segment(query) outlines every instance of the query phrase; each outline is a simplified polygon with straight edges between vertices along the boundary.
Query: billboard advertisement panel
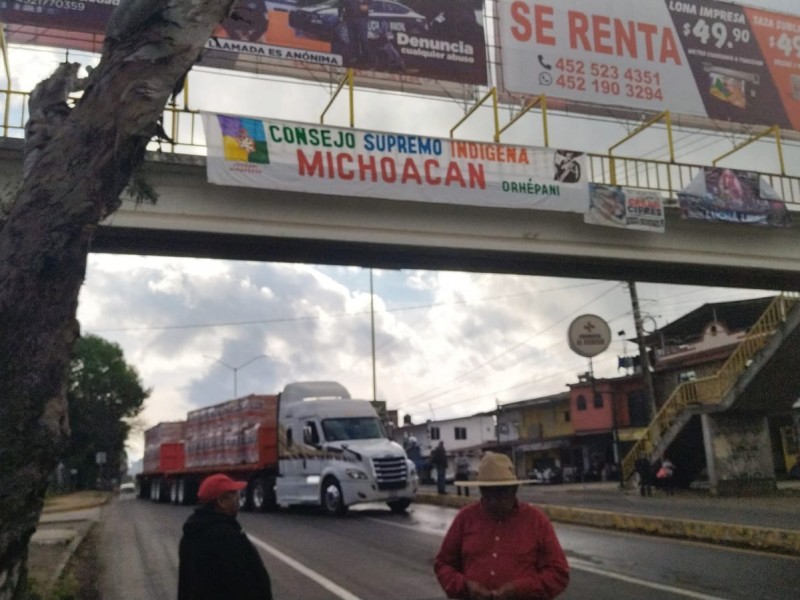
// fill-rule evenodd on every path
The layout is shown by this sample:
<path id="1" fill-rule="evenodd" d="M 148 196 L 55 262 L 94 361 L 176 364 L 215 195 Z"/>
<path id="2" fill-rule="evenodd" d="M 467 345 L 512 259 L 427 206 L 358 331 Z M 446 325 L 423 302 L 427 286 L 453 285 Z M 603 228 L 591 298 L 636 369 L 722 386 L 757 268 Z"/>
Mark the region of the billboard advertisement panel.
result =
<path id="1" fill-rule="evenodd" d="M 354 67 L 364 74 L 391 75 L 396 79 L 431 79 L 476 85 L 488 83 L 482 0 L 302 0 L 237 0 L 232 14 L 217 27 L 207 45 L 202 65 L 287 75 L 286 65 L 294 66 L 299 76 L 304 68 Z M 102 46 L 102 35 L 111 12 L 121 0 L 0 0 L 0 20 L 10 25 L 7 30 L 9 41 L 45 45 L 99 52 Z"/>
<path id="2" fill-rule="evenodd" d="M 208 181 L 215 184 L 344 196 L 465 205 L 585 213 L 589 204 L 588 172 L 584 156 L 577 152 L 399 134 L 209 113 L 203 113 L 208 150 L 207 159 Z"/>
<path id="3" fill-rule="evenodd" d="M 754 225 L 763 225 L 777 227 L 786 227 L 791 225 L 791 218 L 786 206 L 780 197 L 758 173 L 726 168 L 705 168 L 699 172 L 686 188 L 678 193 L 682 218 Z"/>
<path id="4" fill-rule="evenodd" d="M 689 115 L 737 123 L 774 125 L 800 131 L 800 16 L 793 16 L 710 0 L 512 0 L 498 3 L 498 36 L 501 60 L 501 87 L 508 95 L 545 95 L 570 101 Z"/>
<path id="5" fill-rule="evenodd" d="M 590 187 L 590 205 L 589 210 L 584 216 L 584 222 L 588 224 L 599 225 L 635 230 L 661 233 L 665 233 L 665 216 L 662 197 L 656 192 L 645 190 L 592 183 Z"/>

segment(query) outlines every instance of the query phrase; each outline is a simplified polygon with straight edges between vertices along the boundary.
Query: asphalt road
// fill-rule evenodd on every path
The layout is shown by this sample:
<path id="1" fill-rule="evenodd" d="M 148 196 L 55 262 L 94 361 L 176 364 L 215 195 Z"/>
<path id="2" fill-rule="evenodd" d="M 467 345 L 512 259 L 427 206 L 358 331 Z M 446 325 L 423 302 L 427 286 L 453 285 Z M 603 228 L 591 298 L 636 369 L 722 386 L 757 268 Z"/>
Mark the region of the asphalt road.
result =
<path id="1" fill-rule="evenodd" d="M 432 571 L 432 561 L 444 533 L 456 510 L 424 505 L 413 506 L 408 515 L 394 515 L 378 504 L 352 510 L 345 518 L 334 519 L 310 510 L 283 510 L 274 514 L 240 514 L 240 522 L 259 548 L 272 580 L 276 600 L 431 600 L 444 598 Z M 572 567 L 570 586 L 560 599 L 660 600 L 677 599 L 795 599 L 800 588 L 800 559 L 557 524 L 556 530 Z M 104 600 L 174 600 L 177 586 L 177 548 L 183 523 L 193 509 L 155 504 L 142 500 L 127 500 L 107 504 L 100 524 L 101 588 Z"/>

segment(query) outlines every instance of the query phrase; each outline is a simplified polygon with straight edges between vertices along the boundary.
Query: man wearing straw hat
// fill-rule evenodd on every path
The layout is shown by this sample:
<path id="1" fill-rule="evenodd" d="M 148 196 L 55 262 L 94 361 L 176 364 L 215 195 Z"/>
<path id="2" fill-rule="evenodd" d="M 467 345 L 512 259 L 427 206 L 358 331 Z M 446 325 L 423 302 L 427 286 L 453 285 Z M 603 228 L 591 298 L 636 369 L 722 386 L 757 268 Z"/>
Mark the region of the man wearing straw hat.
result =
<path id="1" fill-rule="evenodd" d="M 481 500 L 466 506 L 459 511 L 449 529 L 435 559 L 434 568 L 437 578 L 448 597 L 469 600 L 516 600 L 553 599 L 565 590 L 569 581 L 569 568 L 566 558 L 549 520 L 540 510 L 527 503 L 519 502 L 516 497 L 518 484 L 530 482 L 517 480 L 510 458 L 502 454 L 487 452 L 480 462 L 477 481 L 461 482 L 463 486 L 480 487 Z"/>

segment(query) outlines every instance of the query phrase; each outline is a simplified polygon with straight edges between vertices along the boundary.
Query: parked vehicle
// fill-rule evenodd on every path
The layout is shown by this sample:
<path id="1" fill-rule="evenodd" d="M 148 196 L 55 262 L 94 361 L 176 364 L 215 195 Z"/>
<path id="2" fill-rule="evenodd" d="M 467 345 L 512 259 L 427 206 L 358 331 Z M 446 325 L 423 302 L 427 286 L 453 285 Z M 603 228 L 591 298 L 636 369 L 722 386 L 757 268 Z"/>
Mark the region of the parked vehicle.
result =
<path id="1" fill-rule="evenodd" d="M 386 502 L 394 512 L 404 512 L 415 496 L 418 485 L 416 469 L 400 445 L 388 440 L 375 410 L 369 401 L 352 399 L 344 387 L 334 382 L 289 383 L 278 396 L 252 395 L 190 412 L 185 422 L 162 423 L 145 432 L 145 453 L 144 470 L 138 477 L 140 496 L 156 501 L 186 504 L 195 502 L 198 485 L 209 474 L 220 472 L 248 483 L 241 500 L 243 509 L 270 510 L 289 505 L 319 505 L 329 514 L 342 515 L 351 505 L 367 502 Z"/>
<path id="2" fill-rule="evenodd" d="M 131 482 L 128 482 L 120 484 L 118 492 L 118 500 L 127 500 L 132 499 L 136 497 L 136 493 L 135 484 Z"/>
<path id="3" fill-rule="evenodd" d="M 412 35 L 421 34 L 427 30 L 428 22 L 425 16 L 394 0 L 372 0 L 369 13 L 368 30 L 368 37 L 372 40 L 377 40 L 382 32 L 403 32 Z M 289 25 L 296 30 L 307 36 L 329 41 L 333 39 L 336 26 L 339 21 L 339 0 L 328 0 L 322 3 L 293 10 L 289 14 Z"/>

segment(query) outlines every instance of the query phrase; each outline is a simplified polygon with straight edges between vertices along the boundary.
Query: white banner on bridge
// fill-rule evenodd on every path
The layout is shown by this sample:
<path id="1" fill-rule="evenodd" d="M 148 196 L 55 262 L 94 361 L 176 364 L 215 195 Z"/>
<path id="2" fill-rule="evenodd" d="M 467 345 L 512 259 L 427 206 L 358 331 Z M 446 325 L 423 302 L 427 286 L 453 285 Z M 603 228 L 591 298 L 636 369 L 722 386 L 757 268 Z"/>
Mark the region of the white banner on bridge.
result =
<path id="1" fill-rule="evenodd" d="M 588 173 L 585 157 L 577 152 L 417 136 L 208 113 L 203 113 L 208 148 L 207 169 L 209 182 L 215 184 L 335 195 L 367 197 L 449 204 L 586 213 L 589 205 Z"/>

